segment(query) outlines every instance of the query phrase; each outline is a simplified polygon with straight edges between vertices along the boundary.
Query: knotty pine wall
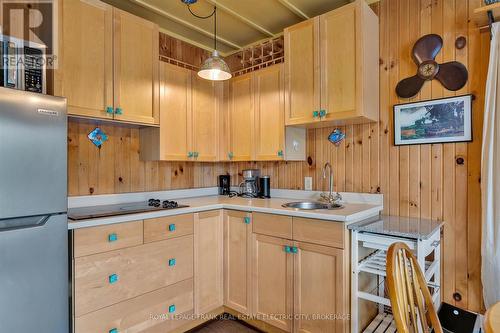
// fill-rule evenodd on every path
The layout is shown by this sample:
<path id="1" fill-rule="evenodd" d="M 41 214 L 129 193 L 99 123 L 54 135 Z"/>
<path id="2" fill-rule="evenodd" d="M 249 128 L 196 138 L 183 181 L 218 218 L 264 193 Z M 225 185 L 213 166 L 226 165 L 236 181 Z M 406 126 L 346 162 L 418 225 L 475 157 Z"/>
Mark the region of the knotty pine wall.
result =
<path id="1" fill-rule="evenodd" d="M 301 162 L 229 163 L 208 163 L 144 162 L 139 160 L 139 129 L 111 125 L 99 124 L 110 137 L 100 150 L 95 148 L 86 137 L 97 123 L 69 122 L 69 195 L 81 195 L 160 190 L 209 186 L 216 186 L 218 174 L 229 173 L 235 185 L 239 182 L 241 170 L 249 167 L 262 169 L 263 174 L 271 174 L 273 187 L 293 189 L 303 189 L 303 176 L 313 176 L 314 189 L 326 189 L 327 184 L 322 180 L 321 167 L 328 160 L 334 167 L 336 184 L 338 191 L 384 193 L 385 214 L 441 219 L 446 221 L 442 245 L 443 253 L 442 274 L 444 283 L 442 293 L 444 301 L 476 311 L 482 308 L 480 274 L 480 159 L 484 95 L 489 47 L 489 36 L 487 32 L 481 33 L 469 19 L 473 9 L 480 5 L 481 0 L 383 0 L 373 6 L 380 19 L 380 123 L 342 127 L 348 138 L 337 148 L 326 140 L 332 128 L 308 130 L 308 155 L 313 163 Z M 471 93 L 477 97 L 473 103 L 473 143 L 420 145 L 399 147 L 393 146 L 393 127 L 392 105 L 405 101 L 396 96 L 394 89 L 399 80 L 415 73 L 416 69 L 410 54 L 413 44 L 422 34 L 437 33 L 444 38 L 444 47 L 437 57 L 438 62 L 458 60 L 469 68 L 469 83 L 459 92 L 446 91 L 438 82 L 426 83 L 422 90 L 412 101 Z M 197 66 L 207 56 L 206 52 L 188 44 L 163 35 L 160 50 L 162 54 Z M 467 46 L 459 51 L 453 46 L 457 36 L 467 36 Z M 456 162 L 458 157 L 465 159 L 463 165 Z"/>

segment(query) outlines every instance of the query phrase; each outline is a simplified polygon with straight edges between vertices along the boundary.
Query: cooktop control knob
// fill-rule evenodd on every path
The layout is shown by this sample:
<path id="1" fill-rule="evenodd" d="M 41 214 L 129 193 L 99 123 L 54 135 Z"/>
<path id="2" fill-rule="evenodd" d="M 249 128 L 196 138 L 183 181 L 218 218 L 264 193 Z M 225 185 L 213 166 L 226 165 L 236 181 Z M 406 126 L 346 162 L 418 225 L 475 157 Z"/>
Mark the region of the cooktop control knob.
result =
<path id="1" fill-rule="evenodd" d="M 162 206 L 163 204 L 163 208 L 174 208 L 178 207 L 178 203 L 174 201 L 164 200 Z"/>
<path id="2" fill-rule="evenodd" d="M 158 199 L 149 199 L 148 202 L 148 206 L 156 207 L 160 207 L 161 201 Z"/>

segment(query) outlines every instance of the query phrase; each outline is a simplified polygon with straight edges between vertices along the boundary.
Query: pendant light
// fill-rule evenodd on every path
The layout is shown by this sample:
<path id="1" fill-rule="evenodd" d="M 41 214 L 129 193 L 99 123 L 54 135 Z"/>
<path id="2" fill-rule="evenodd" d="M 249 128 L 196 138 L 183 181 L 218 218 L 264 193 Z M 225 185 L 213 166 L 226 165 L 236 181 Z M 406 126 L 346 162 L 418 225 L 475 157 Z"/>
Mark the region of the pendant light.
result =
<path id="1" fill-rule="evenodd" d="M 186 4 L 190 13 L 194 16 L 201 19 L 207 19 L 213 16 L 214 18 L 214 50 L 211 56 L 206 59 L 201 66 L 200 70 L 198 72 L 198 76 L 204 79 L 215 81 L 221 81 L 230 79 L 232 75 L 228 66 L 224 60 L 220 56 L 217 50 L 217 8 L 215 5 L 212 13 L 206 16 L 200 16 L 196 14 L 191 10 L 190 5 L 196 2 L 196 0 L 180 0 Z"/>

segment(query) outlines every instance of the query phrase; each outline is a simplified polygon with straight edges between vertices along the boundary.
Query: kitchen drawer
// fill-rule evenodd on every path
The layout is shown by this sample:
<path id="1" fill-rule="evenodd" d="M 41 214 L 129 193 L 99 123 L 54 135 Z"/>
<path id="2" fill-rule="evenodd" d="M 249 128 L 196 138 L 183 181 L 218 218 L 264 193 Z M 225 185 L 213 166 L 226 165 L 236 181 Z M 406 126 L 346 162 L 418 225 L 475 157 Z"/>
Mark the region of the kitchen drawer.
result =
<path id="1" fill-rule="evenodd" d="M 143 245 L 134 247 L 75 259 L 74 277 L 75 289 L 75 313 L 77 317 L 99 309 L 193 277 L 193 235 Z"/>
<path id="2" fill-rule="evenodd" d="M 144 242 L 146 243 L 168 239 L 186 235 L 193 234 L 193 226 L 194 214 L 184 214 L 182 215 L 171 216 L 144 220 Z"/>
<path id="3" fill-rule="evenodd" d="M 143 243 L 143 221 L 135 221 L 133 222 L 123 223 L 94 227 L 78 229 L 74 231 L 74 257 L 78 257 L 101 253 L 138 245 Z"/>
<path id="4" fill-rule="evenodd" d="M 282 238 L 291 239 L 292 237 L 292 218 L 288 216 L 271 214 L 257 213 L 252 213 L 253 227 L 253 232 L 255 233 L 278 237 Z"/>
<path id="5" fill-rule="evenodd" d="M 100 332 L 104 333 L 113 332 L 113 328 L 120 332 L 167 332 L 186 323 L 186 320 L 171 318 L 176 315 L 183 314 L 188 315 L 193 313 L 193 280 L 189 279 L 175 284 L 140 296 L 85 315 L 75 319 L 75 333 L 95 333 Z"/>
<path id="6" fill-rule="evenodd" d="M 343 249 L 344 247 L 345 227 L 343 223 L 331 221 L 323 221 L 314 219 L 298 218 L 293 217 L 293 239 L 295 240 L 334 247 Z"/>

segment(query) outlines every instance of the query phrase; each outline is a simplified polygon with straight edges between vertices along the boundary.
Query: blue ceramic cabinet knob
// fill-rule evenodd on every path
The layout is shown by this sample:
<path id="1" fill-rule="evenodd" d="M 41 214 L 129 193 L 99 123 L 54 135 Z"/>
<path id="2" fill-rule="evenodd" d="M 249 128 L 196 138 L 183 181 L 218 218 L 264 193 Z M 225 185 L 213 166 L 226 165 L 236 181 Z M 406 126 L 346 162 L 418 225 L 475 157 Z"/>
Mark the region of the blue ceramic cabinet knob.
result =
<path id="1" fill-rule="evenodd" d="M 113 284 L 117 282 L 118 280 L 118 275 L 116 274 L 111 274 L 108 278 L 110 284 Z"/>

